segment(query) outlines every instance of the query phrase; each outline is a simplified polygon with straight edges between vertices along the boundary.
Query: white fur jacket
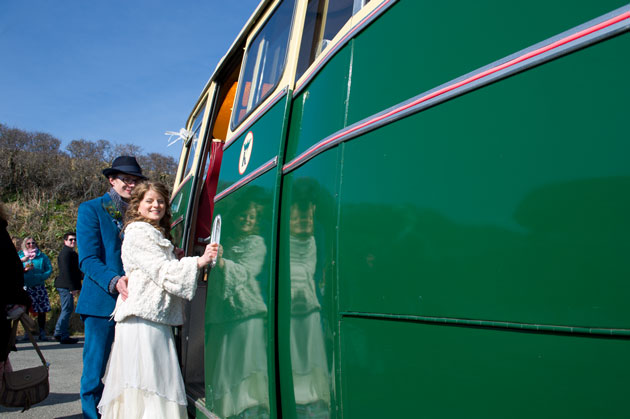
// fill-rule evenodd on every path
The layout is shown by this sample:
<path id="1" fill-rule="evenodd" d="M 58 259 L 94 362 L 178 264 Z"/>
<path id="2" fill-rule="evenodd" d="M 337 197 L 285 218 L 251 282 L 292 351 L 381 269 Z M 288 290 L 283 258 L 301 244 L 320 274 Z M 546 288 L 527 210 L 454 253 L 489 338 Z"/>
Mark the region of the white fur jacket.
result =
<path id="1" fill-rule="evenodd" d="M 184 299 L 191 300 L 195 294 L 198 270 L 197 263 L 198 257 L 185 257 L 178 261 L 174 254 L 171 242 L 164 237 L 161 232 L 148 223 L 144 222 L 133 222 L 126 227 L 121 250 L 124 270 L 128 278 L 128 297 L 124 302 L 119 295 L 113 315 L 115 321 L 120 321 L 129 316 L 136 316 L 159 323 L 170 325 L 183 325 L 183 317 Z"/>

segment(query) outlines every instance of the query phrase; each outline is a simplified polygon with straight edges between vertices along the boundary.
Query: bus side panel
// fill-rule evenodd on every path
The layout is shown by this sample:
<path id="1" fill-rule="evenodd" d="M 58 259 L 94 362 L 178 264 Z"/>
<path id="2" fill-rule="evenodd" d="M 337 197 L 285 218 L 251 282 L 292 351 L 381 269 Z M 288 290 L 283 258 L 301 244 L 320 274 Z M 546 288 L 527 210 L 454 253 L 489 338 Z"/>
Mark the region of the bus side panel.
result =
<path id="1" fill-rule="evenodd" d="M 273 310 L 270 306 L 270 291 L 274 277 L 271 267 L 275 251 L 272 246 L 274 191 L 276 183 L 277 172 L 273 169 L 216 203 L 214 214 L 222 217 L 221 243 L 223 250 L 223 262 L 214 267 L 209 274 L 205 320 L 205 359 L 206 407 L 220 417 L 230 417 L 240 415 L 255 417 L 269 417 L 274 392 L 272 388 L 273 367 L 269 367 L 268 354 L 273 354 L 273 343 L 268 340 L 270 320 Z"/>
<path id="2" fill-rule="evenodd" d="M 279 245 L 278 310 L 278 361 L 280 377 L 283 418 L 310 417 L 335 417 L 335 407 L 337 396 L 333 382 L 335 364 L 334 337 L 337 331 L 337 322 L 335 292 L 335 253 L 334 244 L 336 239 L 339 148 L 334 148 L 318 156 L 300 168 L 283 177 L 283 183 Z"/>
<path id="3" fill-rule="evenodd" d="M 476 69 L 598 17 L 627 4 L 628 0 L 554 0 L 509 1 L 493 0 L 471 1 L 429 1 L 401 0 L 355 39 L 348 125 Z"/>
<path id="4" fill-rule="evenodd" d="M 288 98 L 285 96 L 276 103 L 224 151 L 217 189 L 217 195 L 279 154 L 277 153 L 283 140 L 282 136 L 287 111 L 286 109 Z M 252 142 L 246 146 L 251 148 L 251 155 L 245 171 L 239 174 L 239 162 L 245 139 L 251 131 L 253 138 Z"/>
<path id="5" fill-rule="evenodd" d="M 275 379 L 275 317 L 274 313 L 275 277 L 279 168 L 274 162 L 283 144 L 283 136 L 286 131 L 289 96 L 284 95 L 223 153 L 217 193 L 226 192 L 215 204 L 213 217 L 220 215 L 222 219 L 221 243 L 225 262 L 213 268 L 209 276 L 205 320 L 205 333 L 206 407 L 220 417 L 242 416 L 247 417 L 275 417 L 276 386 Z M 251 154 L 245 171 L 239 174 L 239 164 L 243 158 L 242 149 L 250 147 Z M 234 185 L 252 173 L 253 179 L 243 185 Z M 247 136 L 254 139 L 245 144 Z M 229 186 L 235 186 L 234 190 L 226 191 Z"/>
<path id="6" fill-rule="evenodd" d="M 293 99 L 290 128 L 285 157 L 287 162 L 303 152 L 318 141 L 343 128 L 345 123 L 349 72 L 351 51 L 350 47 L 345 47 L 334 56 L 301 93 Z"/>
<path id="7" fill-rule="evenodd" d="M 628 131 L 630 84 L 626 75 L 630 74 L 630 34 L 625 34 L 450 101 L 384 127 L 345 144 L 341 206 L 339 255 L 341 311 L 399 314 L 597 328 L 630 329 L 630 216 L 630 146 Z"/>
<path id="8" fill-rule="evenodd" d="M 515 331 L 344 317 L 341 323 L 344 419 L 367 417 L 467 418 L 628 418 L 627 393 L 630 376 L 630 363 L 618 361 L 626 358 L 630 350 L 630 340 L 600 339 L 583 336 L 537 334 Z M 557 372 L 551 379 L 549 371 Z"/>

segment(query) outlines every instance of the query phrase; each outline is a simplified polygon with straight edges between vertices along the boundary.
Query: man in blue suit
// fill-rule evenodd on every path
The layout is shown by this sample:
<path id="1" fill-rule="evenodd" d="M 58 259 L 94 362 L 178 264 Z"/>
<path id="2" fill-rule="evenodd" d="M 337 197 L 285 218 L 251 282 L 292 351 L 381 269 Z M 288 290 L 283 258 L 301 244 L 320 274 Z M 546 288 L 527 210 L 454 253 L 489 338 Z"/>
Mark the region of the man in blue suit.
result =
<path id="1" fill-rule="evenodd" d="M 83 285 L 76 309 L 84 322 L 85 340 L 83 351 L 83 368 L 80 393 L 83 413 L 85 418 L 95 419 L 99 417 L 97 409 L 103 390 L 102 380 L 109 356 L 114 336 L 114 321 L 110 319 L 119 293 L 126 297 L 126 277 L 124 273 L 121 258 L 121 233 L 128 201 L 135 186 L 146 178 L 135 158 L 130 156 L 120 156 L 115 159 L 111 167 L 102 171 L 111 185 L 110 191 L 101 197 L 82 203 L 78 208 L 77 229 L 77 236 L 80 268 L 84 275 Z"/>

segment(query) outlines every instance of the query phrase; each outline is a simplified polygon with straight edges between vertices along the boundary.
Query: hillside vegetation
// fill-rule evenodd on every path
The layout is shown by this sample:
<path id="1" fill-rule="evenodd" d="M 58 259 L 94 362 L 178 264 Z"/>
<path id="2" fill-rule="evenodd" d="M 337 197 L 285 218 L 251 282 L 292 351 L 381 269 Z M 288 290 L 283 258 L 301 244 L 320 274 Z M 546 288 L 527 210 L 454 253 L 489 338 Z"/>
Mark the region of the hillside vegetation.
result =
<path id="1" fill-rule="evenodd" d="M 60 149 L 61 141 L 47 133 L 25 131 L 0 124 L 0 198 L 7 211 L 10 236 L 22 239 L 28 236 L 34 237 L 40 248 L 52 260 L 53 272 L 47 284 L 53 310 L 46 325 L 50 335 L 59 312 L 58 296 L 53 284 L 58 272 L 57 265 L 57 256 L 63 245 L 63 233 L 75 230 L 77 210 L 80 203 L 103 194 L 110 188 L 101 171 L 110 166 L 114 158 L 120 155 L 134 155 L 143 169 L 143 173 L 151 179 L 160 181 L 169 186 L 173 184 L 177 164 L 173 158 L 156 153 L 142 154 L 142 150 L 136 145 L 114 145 L 107 140 L 89 141 L 82 139 L 72 141 L 64 149 Z M 77 332 L 82 332 L 82 324 L 74 317 L 71 326 Z"/>

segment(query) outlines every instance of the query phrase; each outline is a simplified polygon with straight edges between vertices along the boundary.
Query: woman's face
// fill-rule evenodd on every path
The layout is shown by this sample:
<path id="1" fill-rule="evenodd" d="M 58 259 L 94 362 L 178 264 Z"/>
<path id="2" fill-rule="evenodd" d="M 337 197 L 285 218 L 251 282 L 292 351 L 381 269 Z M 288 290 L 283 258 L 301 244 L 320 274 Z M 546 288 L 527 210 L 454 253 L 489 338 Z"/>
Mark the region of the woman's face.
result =
<path id="1" fill-rule="evenodd" d="M 150 189 L 144 195 L 139 205 L 138 210 L 141 216 L 148 220 L 159 222 L 163 217 L 165 213 L 166 206 L 166 202 L 165 198 L 154 190 Z"/>
<path id="2" fill-rule="evenodd" d="M 236 222 L 237 226 L 239 226 L 242 233 L 245 234 L 252 234 L 256 226 L 257 220 L 257 213 L 256 208 L 252 205 L 249 209 L 243 212 L 237 217 Z"/>
<path id="3" fill-rule="evenodd" d="M 25 239 L 24 246 L 25 250 L 30 251 L 36 251 L 38 247 L 37 248 L 37 244 L 34 239 L 29 237 L 30 238 Z"/>

